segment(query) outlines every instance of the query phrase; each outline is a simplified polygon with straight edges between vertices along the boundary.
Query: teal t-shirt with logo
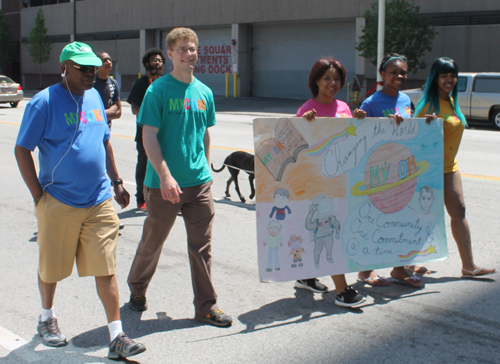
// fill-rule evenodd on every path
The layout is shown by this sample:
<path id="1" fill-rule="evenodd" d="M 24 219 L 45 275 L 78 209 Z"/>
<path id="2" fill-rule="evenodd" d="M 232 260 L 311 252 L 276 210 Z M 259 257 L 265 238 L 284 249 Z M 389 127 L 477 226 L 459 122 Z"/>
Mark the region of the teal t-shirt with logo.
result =
<path id="1" fill-rule="evenodd" d="M 181 188 L 196 186 L 208 182 L 212 179 L 206 157 L 203 139 L 207 128 L 215 125 L 215 109 L 213 95 L 211 89 L 195 78 L 193 82 L 187 84 L 179 81 L 169 74 L 155 81 L 147 90 L 136 122 L 141 126 L 146 125 L 155 127 L 159 129 L 158 138 L 163 157 L 172 175 Z M 148 159 L 147 170 L 144 183 L 148 188 L 160 188 L 160 178 Z"/>

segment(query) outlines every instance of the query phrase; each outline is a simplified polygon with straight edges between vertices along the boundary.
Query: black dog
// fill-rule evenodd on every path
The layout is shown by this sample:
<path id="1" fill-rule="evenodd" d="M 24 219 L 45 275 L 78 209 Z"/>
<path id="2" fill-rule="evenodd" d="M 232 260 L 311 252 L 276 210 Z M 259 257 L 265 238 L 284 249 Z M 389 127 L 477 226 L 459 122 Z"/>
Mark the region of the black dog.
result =
<path id="1" fill-rule="evenodd" d="M 231 176 L 227 183 L 226 193 L 226 197 L 230 197 L 229 188 L 233 180 L 235 184 L 236 193 L 237 192 L 241 202 L 246 202 L 245 198 L 241 194 L 239 189 L 238 180 L 238 175 L 240 170 L 246 171 L 249 175 L 249 179 L 251 190 L 251 195 L 248 197 L 251 199 L 255 196 L 254 177 L 254 155 L 241 151 L 236 151 L 231 154 L 225 159 L 224 164 L 219 170 L 214 169 L 213 163 L 211 166 L 214 172 L 219 173 L 227 166 Z M 231 168 L 231 166 L 238 168 L 239 169 Z"/>

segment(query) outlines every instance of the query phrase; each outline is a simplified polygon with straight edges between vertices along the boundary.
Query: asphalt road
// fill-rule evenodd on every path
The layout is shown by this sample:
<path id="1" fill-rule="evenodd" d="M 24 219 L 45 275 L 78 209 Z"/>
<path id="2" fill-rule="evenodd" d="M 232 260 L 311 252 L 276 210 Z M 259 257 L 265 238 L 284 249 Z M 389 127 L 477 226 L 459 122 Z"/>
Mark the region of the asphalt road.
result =
<path id="1" fill-rule="evenodd" d="M 148 292 L 149 310 L 141 314 L 128 309 L 128 290 L 126 279 L 141 233 L 145 213 L 135 210 L 135 201 L 126 209 L 117 211 L 125 226 L 120 238 L 117 256 L 122 319 L 125 331 L 149 348 L 146 352 L 127 361 L 131 363 L 458 363 L 498 363 L 500 323 L 498 304 L 500 300 L 500 275 L 474 280 L 460 279 L 460 259 L 447 222 L 450 257 L 445 261 L 427 264 L 438 273 L 424 278 L 427 287 L 419 291 L 393 283 L 387 288 L 370 287 L 356 281 L 356 274 L 347 274 L 348 281 L 375 304 L 359 309 L 346 309 L 334 305 L 333 283 L 329 277 L 320 278 L 331 290 L 322 295 L 294 289 L 292 282 L 276 283 L 260 283 L 257 271 L 255 213 L 253 201 L 243 204 L 236 198 L 223 198 L 229 172 L 214 174 L 213 194 L 216 200 L 216 217 L 213 236 L 213 276 L 222 309 L 234 318 L 232 328 L 218 328 L 199 324 L 193 320 L 192 292 L 183 221 L 178 219 L 165 245 L 158 269 Z M 106 363 L 108 336 L 105 315 L 91 278 L 79 278 L 75 273 L 58 285 L 55 306 L 61 328 L 70 341 L 67 347 L 54 349 L 43 346 L 35 331 L 40 304 L 36 280 L 37 248 L 34 238 L 36 224 L 31 197 L 19 173 L 13 153 L 16 138 L 26 100 L 16 109 L 0 104 L 0 142 L 2 185 L 0 193 L 0 275 L 1 279 L 0 340 L 0 363 Z M 497 223 L 500 180 L 498 144 L 500 133 L 486 127 L 477 127 L 466 131 L 458 158 L 462 174 L 476 262 L 484 266 L 500 268 L 497 241 L 500 230 Z M 294 113 L 302 100 L 230 99 L 217 98 L 217 126 L 211 129 L 212 143 L 211 158 L 214 164 L 220 163 L 233 149 L 253 150 L 252 119 L 257 116 L 275 116 Z M 135 120 L 125 102 L 123 117 L 113 124 L 112 139 L 117 165 L 126 187 L 133 195 L 136 153 L 134 140 Z M 245 176 L 240 175 L 241 192 L 248 197 L 250 190 Z M 388 276 L 389 268 L 379 272 Z"/>

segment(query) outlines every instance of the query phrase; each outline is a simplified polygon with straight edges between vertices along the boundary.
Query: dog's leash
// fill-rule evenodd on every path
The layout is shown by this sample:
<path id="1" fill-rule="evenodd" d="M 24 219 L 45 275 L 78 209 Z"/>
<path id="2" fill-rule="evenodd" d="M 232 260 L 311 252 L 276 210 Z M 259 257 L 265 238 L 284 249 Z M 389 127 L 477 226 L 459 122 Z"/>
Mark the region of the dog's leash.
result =
<path id="1" fill-rule="evenodd" d="M 220 164 L 225 166 L 229 168 L 229 167 L 235 169 L 242 171 L 243 171 L 250 174 L 254 174 L 254 171 L 250 171 L 246 170 L 230 165 L 222 163 L 218 163 Z M 215 162 L 217 163 L 219 162 Z"/>

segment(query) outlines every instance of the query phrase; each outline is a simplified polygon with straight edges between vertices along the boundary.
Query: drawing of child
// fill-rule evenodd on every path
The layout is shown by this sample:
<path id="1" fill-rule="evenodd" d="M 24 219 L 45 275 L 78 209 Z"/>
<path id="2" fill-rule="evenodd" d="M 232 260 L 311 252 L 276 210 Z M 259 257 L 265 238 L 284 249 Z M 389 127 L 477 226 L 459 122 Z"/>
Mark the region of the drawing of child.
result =
<path id="1" fill-rule="evenodd" d="M 271 220 L 268 225 L 267 228 L 269 234 L 264 240 L 264 246 L 268 246 L 269 250 L 268 255 L 268 262 L 266 272 L 271 272 L 274 266 L 274 271 L 280 271 L 279 254 L 279 247 L 283 245 L 283 239 L 280 234 L 282 227 L 280 223 L 275 220 Z"/>
<path id="2" fill-rule="evenodd" d="M 284 220 L 286 216 L 286 211 L 288 211 L 288 214 L 291 214 L 291 209 L 286 205 L 289 201 L 289 193 L 287 189 L 283 188 L 277 188 L 274 194 L 274 202 L 276 206 L 273 207 L 271 212 L 269 216 L 271 219 L 276 212 L 276 220 Z"/>
<path id="3" fill-rule="evenodd" d="M 427 215 L 430 211 L 433 203 L 434 201 L 434 195 L 432 187 L 428 186 L 423 186 L 420 191 L 420 195 L 418 199 L 420 206 L 422 209 L 423 213 Z"/>
<path id="4" fill-rule="evenodd" d="M 288 245 L 291 249 L 289 253 L 293 258 L 293 262 L 291 265 L 292 268 L 298 267 L 302 267 L 303 266 L 302 259 L 302 255 L 305 251 L 303 247 L 301 247 L 303 240 L 300 236 L 293 235 L 289 237 Z"/>

